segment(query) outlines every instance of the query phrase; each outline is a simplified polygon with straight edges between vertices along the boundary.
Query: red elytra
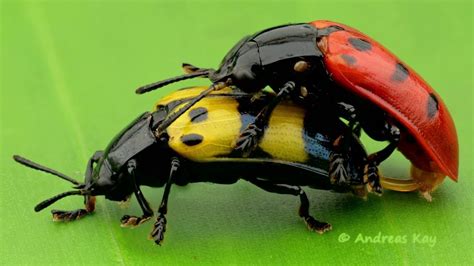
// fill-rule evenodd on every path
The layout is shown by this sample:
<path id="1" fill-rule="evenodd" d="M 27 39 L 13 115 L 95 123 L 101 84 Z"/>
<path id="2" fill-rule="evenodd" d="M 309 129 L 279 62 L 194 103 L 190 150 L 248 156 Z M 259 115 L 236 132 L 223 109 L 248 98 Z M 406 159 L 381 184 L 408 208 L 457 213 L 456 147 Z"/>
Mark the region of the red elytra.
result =
<path id="1" fill-rule="evenodd" d="M 329 21 L 315 21 L 309 23 L 318 29 L 334 25 L 344 28 L 344 30 L 333 32 L 318 42 L 318 46 L 324 55 L 324 62 L 328 71 L 334 80 L 353 93 L 373 103 L 386 112 L 406 129 L 410 136 L 405 136 L 403 128 L 401 139 L 398 148 L 416 167 L 428 171 L 442 173 L 456 181 L 458 176 L 458 142 L 455 126 L 450 114 L 442 100 L 427 82 L 422 79 L 418 74 L 380 44 L 364 34 L 346 25 Z M 410 141 L 412 136 L 417 142 Z"/>

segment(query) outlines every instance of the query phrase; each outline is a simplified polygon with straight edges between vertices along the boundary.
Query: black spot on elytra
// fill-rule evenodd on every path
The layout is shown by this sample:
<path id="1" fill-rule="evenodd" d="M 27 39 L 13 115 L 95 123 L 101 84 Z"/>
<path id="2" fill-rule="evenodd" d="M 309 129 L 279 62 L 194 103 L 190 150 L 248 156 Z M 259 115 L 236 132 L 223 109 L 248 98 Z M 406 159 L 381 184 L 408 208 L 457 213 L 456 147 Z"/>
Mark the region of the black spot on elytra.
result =
<path id="1" fill-rule="evenodd" d="M 354 38 L 352 37 L 348 39 L 349 42 L 356 50 L 361 51 L 368 51 L 372 49 L 372 44 L 366 40 L 358 38 Z"/>
<path id="2" fill-rule="evenodd" d="M 401 63 L 399 61 L 396 65 L 395 70 L 391 78 L 394 81 L 401 82 L 405 80 L 408 77 L 409 73 L 408 69 Z"/>
<path id="3" fill-rule="evenodd" d="M 346 54 L 342 54 L 341 57 L 346 63 L 346 64 L 351 65 L 349 66 L 355 65 L 356 61 L 357 61 L 356 58 L 350 55 Z"/>
<path id="4" fill-rule="evenodd" d="M 429 118 L 433 118 L 435 116 L 439 109 L 438 99 L 436 97 L 434 93 L 430 93 L 429 95 L 427 107 L 428 115 Z"/>
<path id="5" fill-rule="evenodd" d="M 189 115 L 190 119 L 191 122 L 196 123 L 201 122 L 207 120 L 208 116 L 208 112 L 207 108 L 203 107 L 198 107 L 189 111 Z"/>
<path id="6" fill-rule="evenodd" d="M 203 136 L 198 134 L 186 134 L 188 135 L 184 135 L 180 138 L 183 143 L 188 146 L 194 146 L 200 144 L 203 140 Z"/>

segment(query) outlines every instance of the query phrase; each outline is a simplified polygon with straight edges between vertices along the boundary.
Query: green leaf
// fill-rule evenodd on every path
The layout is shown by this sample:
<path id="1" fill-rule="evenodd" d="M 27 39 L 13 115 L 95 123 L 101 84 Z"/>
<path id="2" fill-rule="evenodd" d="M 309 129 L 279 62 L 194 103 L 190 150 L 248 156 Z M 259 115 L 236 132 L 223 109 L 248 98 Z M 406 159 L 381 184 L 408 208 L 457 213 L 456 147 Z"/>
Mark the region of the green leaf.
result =
<path id="1" fill-rule="evenodd" d="M 384 1 L 308 1 L 268 2 L 234 1 L 228 3 L 201 1 L 86 1 L 2 1 L 1 6 L 0 183 L 0 257 L 3 264 L 349 264 L 472 264 L 473 219 L 472 142 L 473 103 L 472 2 Z M 121 228 L 119 220 L 125 214 L 140 214 L 135 198 L 127 210 L 99 197 L 96 213 L 79 221 L 65 224 L 52 222 L 48 210 L 34 214 L 33 205 L 46 198 L 70 189 L 70 184 L 52 176 L 25 168 L 13 162 L 12 154 L 20 154 L 79 179 L 83 178 L 86 161 L 95 150 L 103 149 L 117 132 L 140 113 L 149 109 L 160 96 L 183 86 L 208 84 L 207 80 L 196 80 L 170 86 L 160 91 L 138 96 L 133 93 L 138 86 L 182 73 L 179 64 L 187 62 L 203 67 L 215 67 L 227 51 L 243 36 L 271 26 L 293 22 L 311 21 L 317 19 L 329 19 L 354 26 L 384 44 L 424 77 L 437 91 L 448 106 L 457 126 L 461 150 L 459 184 L 448 180 L 433 195 L 435 200 L 428 204 L 419 195 L 388 192 L 382 197 L 371 196 L 365 201 L 343 194 L 307 189 L 312 213 L 318 218 L 332 223 L 334 230 L 323 235 L 310 233 L 297 215 L 298 198 L 267 193 L 245 182 L 232 185 L 195 184 L 185 187 L 173 187 L 169 202 L 168 226 L 164 246 L 158 247 L 146 239 L 153 222 L 148 222 L 134 230 Z M 399 154 L 384 164 L 387 175 L 406 177 L 409 165 Z M 56 203 L 55 209 L 75 209 L 83 205 L 80 197 L 71 197 Z M 162 188 L 143 190 L 156 210 L 161 198 Z M 372 143 L 368 149 L 374 151 L 377 145 Z"/>

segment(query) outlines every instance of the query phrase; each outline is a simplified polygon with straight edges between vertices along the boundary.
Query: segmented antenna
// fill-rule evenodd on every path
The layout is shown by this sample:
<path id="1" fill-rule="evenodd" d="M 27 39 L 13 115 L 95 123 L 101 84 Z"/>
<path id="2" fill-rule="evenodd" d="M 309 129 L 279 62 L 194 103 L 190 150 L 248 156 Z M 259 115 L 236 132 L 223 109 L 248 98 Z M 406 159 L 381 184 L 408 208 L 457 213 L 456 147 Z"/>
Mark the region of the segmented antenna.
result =
<path id="1" fill-rule="evenodd" d="M 59 200 L 65 197 L 72 195 L 84 195 L 84 193 L 80 190 L 72 190 L 74 191 L 70 191 L 64 192 L 52 197 L 45 200 L 36 205 L 34 209 L 37 213 L 38 212 L 49 206 Z"/>
<path id="2" fill-rule="evenodd" d="M 14 155 L 13 158 L 15 161 L 27 167 L 37 170 L 52 174 L 72 183 L 76 185 L 80 185 L 82 184 L 78 181 L 64 174 L 50 168 L 41 165 L 31 161 L 18 155 Z"/>
<path id="3" fill-rule="evenodd" d="M 227 81 L 227 83 L 225 82 L 214 83 L 207 88 L 207 89 L 203 91 L 197 96 L 190 101 L 183 107 L 170 115 L 159 125 L 156 131 L 156 135 L 159 136 L 165 132 L 166 128 L 170 125 L 179 117 L 193 106 L 202 99 L 211 93 L 212 91 L 219 90 L 225 87 L 229 84 L 230 84 L 230 81 Z"/>
<path id="4" fill-rule="evenodd" d="M 208 71 L 199 71 L 190 73 L 175 77 L 143 86 L 139 88 L 134 91 L 138 94 L 143 94 L 167 85 L 180 81 L 194 78 L 199 77 L 206 77 L 210 74 L 210 70 L 206 70 Z"/>

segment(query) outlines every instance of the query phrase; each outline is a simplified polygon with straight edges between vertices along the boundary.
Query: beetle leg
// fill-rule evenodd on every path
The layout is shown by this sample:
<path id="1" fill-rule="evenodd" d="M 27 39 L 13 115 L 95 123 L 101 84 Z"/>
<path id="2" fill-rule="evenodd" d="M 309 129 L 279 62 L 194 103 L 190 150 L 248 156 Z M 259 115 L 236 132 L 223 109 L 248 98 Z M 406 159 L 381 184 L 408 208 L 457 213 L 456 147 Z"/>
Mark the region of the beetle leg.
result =
<path id="1" fill-rule="evenodd" d="M 349 183 L 349 177 L 344 164 L 345 160 L 343 154 L 334 152 L 331 152 L 329 159 L 329 176 L 331 184 L 340 186 L 345 185 Z"/>
<path id="2" fill-rule="evenodd" d="M 354 123 L 357 117 L 356 110 L 354 106 L 350 104 L 348 104 L 344 102 L 339 102 L 338 101 L 337 106 L 342 117 L 343 117 L 349 120 L 349 123 Z"/>
<path id="3" fill-rule="evenodd" d="M 241 154 L 243 157 L 247 157 L 254 151 L 258 144 L 258 143 L 264 132 L 264 129 L 268 123 L 270 115 L 274 109 L 283 98 L 288 95 L 294 90 L 296 86 L 294 82 L 288 81 L 278 92 L 275 98 L 259 112 L 254 122 L 249 124 L 241 133 L 239 137 L 236 142 L 234 150 Z"/>
<path id="4" fill-rule="evenodd" d="M 359 138 L 360 138 L 361 134 L 362 127 L 361 127 L 360 123 L 356 123 L 354 127 L 353 128 L 352 132 Z"/>
<path id="5" fill-rule="evenodd" d="M 369 191 L 376 192 L 374 193 L 381 194 L 382 192 L 382 187 L 380 183 L 379 173 L 377 167 L 380 163 L 388 158 L 394 151 L 397 147 L 400 139 L 400 132 L 399 128 L 386 122 L 385 127 L 386 131 L 390 144 L 383 149 L 368 156 L 367 173 L 366 173 Z"/>
<path id="6" fill-rule="evenodd" d="M 360 123 L 357 122 L 358 117 L 356 109 L 353 105 L 345 103 L 346 102 L 338 102 L 337 105 L 339 111 L 340 117 L 347 119 L 349 123 L 348 125 L 348 129 L 347 136 L 349 140 L 352 134 L 354 134 L 358 137 L 362 136 L 361 135 L 361 127 Z"/>
<path id="7" fill-rule="evenodd" d="M 53 214 L 53 221 L 61 221 L 67 222 L 81 219 L 83 217 L 89 214 L 86 209 L 78 209 L 76 210 L 69 211 L 57 210 L 51 210 L 52 216 Z"/>
<path id="8" fill-rule="evenodd" d="M 53 209 L 51 211 L 54 221 L 71 221 L 80 219 L 88 214 L 92 213 L 95 209 L 95 204 L 96 200 L 95 196 L 87 195 L 84 197 L 84 201 L 85 209 L 79 209 L 70 211 L 58 210 Z M 96 151 L 90 159 L 87 164 L 85 175 L 85 180 L 84 184 L 89 184 L 92 174 L 94 163 L 97 163 L 103 155 L 103 151 Z M 75 188 L 84 188 L 82 184 Z"/>
<path id="9" fill-rule="evenodd" d="M 351 138 L 346 138 L 346 134 L 341 134 L 332 144 L 332 150 L 329 156 L 329 170 L 328 170 L 330 181 L 332 185 L 351 188 L 353 194 L 358 197 L 366 198 L 368 190 L 366 186 L 367 168 L 367 156 L 364 148 L 360 142 L 355 136 L 351 136 Z M 377 174 L 378 179 L 378 170 L 377 165 L 369 169 Z M 357 169 L 353 169 L 354 164 L 358 165 Z"/>
<path id="10" fill-rule="evenodd" d="M 98 162 L 102 157 L 104 153 L 103 151 L 96 151 L 88 162 L 86 167 L 85 176 L 85 180 L 84 184 L 88 184 L 91 183 L 93 168 L 94 164 Z"/>
<path id="11" fill-rule="evenodd" d="M 347 156 L 349 152 L 350 146 L 349 140 L 352 138 L 346 138 L 346 135 L 340 135 L 332 144 L 332 151 L 329 157 L 329 171 L 328 171 L 331 184 L 336 185 L 342 186 L 351 184 L 351 178 L 347 171 L 347 162 L 346 164 Z"/>
<path id="12" fill-rule="evenodd" d="M 323 233 L 331 230 L 332 228 L 331 224 L 324 222 L 316 220 L 315 218 L 309 215 L 309 201 L 305 192 L 299 187 L 298 188 L 300 189 L 299 193 L 301 204 L 299 210 L 299 214 L 304 220 L 309 230 L 314 231 L 320 234 L 324 234 Z"/>
<path id="13" fill-rule="evenodd" d="M 367 184 L 368 191 L 373 192 L 378 195 L 381 195 L 383 190 L 381 185 L 379 176 L 378 165 L 389 156 L 394 151 L 398 144 L 400 132 L 398 128 L 385 122 L 385 126 L 382 134 L 387 135 L 390 142 L 390 144 L 382 150 L 373 154 L 368 157 L 365 176 Z M 354 134 L 360 138 L 362 126 L 358 122 L 358 117 L 356 109 L 352 105 L 342 102 L 338 103 L 339 110 L 343 117 L 349 120 L 348 130 L 346 135 L 348 140 L 352 138 L 349 137 Z M 343 146 L 344 146 L 344 150 L 348 150 L 350 144 L 346 140 Z"/>
<path id="14" fill-rule="evenodd" d="M 141 208 L 144 214 L 140 217 L 128 215 L 124 215 L 121 219 L 121 227 L 134 227 L 139 225 L 149 220 L 153 215 L 153 211 L 149 205 L 136 181 L 135 173 L 136 165 L 136 160 L 129 160 L 127 164 L 127 170 L 131 178 L 134 188 L 134 193 Z"/>
<path id="15" fill-rule="evenodd" d="M 180 161 L 177 157 L 173 157 L 171 161 L 171 166 L 169 176 L 165 186 L 163 195 L 161 203 L 159 208 L 156 222 L 154 224 L 152 232 L 150 234 L 150 238 L 154 240 L 156 244 L 161 245 L 164 239 L 164 234 L 166 230 L 166 225 L 167 221 L 165 216 L 167 213 L 167 207 L 168 199 L 172 183 L 176 176 L 178 172 L 180 165 Z"/>
<path id="16" fill-rule="evenodd" d="M 299 216 L 302 217 L 307 226 L 309 230 L 314 231 L 320 234 L 328 231 L 332 229 L 332 226 L 328 223 L 317 220 L 309 214 L 309 201 L 307 195 L 301 187 L 282 184 L 278 184 L 272 183 L 268 181 L 256 178 L 246 179 L 246 180 L 264 190 L 270 192 L 282 194 L 288 194 L 300 197 L 300 201 L 301 203 L 299 209 Z"/>
<path id="17" fill-rule="evenodd" d="M 369 161 L 366 167 L 364 179 L 365 179 L 364 182 L 367 183 L 367 190 L 376 194 L 377 195 L 382 195 L 383 191 L 383 189 L 380 182 L 380 173 L 379 173 L 377 165 L 373 162 Z"/>
<path id="18" fill-rule="evenodd" d="M 378 165 L 389 157 L 397 147 L 400 140 L 400 131 L 398 127 L 387 123 L 385 124 L 387 135 L 388 135 L 389 145 L 383 149 L 377 152 L 370 155 L 369 156 L 369 161 L 373 161 L 376 165 Z"/>

